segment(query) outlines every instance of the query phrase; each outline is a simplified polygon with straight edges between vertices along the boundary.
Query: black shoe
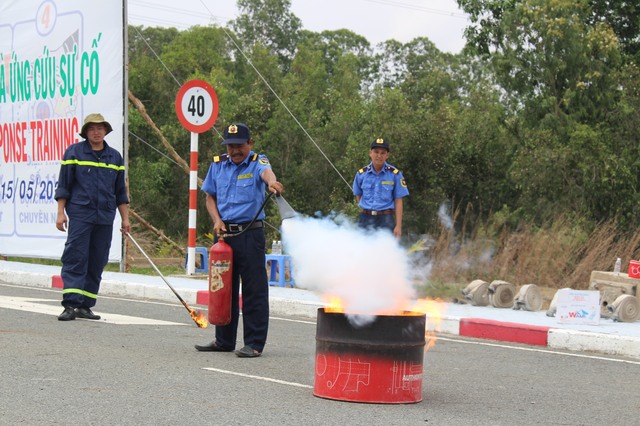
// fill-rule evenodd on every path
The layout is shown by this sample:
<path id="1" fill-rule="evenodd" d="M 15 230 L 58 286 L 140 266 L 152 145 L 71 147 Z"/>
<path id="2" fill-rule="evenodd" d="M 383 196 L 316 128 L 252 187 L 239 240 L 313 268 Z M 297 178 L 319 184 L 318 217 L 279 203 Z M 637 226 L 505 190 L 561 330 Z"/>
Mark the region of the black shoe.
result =
<path id="1" fill-rule="evenodd" d="M 248 346 L 245 346 L 239 350 L 235 351 L 235 354 L 239 357 L 244 358 L 248 358 L 257 357 L 261 356 L 261 352 L 260 352 L 253 348 L 247 345 Z"/>
<path id="2" fill-rule="evenodd" d="M 197 351 L 210 352 L 229 352 L 233 351 L 233 349 L 229 349 L 223 348 L 217 345 L 215 341 L 205 345 L 197 345 L 196 343 L 195 347 Z"/>
<path id="3" fill-rule="evenodd" d="M 78 318 L 81 318 L 93 320 L 98 320 L 101 318 L 99 315 L 95 315 L 91 310 L 90 308 L 84 307 L 78 307 L 80 308 L 76 308 L 76 312 L 75 313 Z"/>
<path id="4" fill-rule="evenodd" d="M 76 317 L 76 313 L 73 307 L 65 307 L 64 311 L 58 316 L 58 320 L 61 321 L 66 321 L 75 320 Z"/>

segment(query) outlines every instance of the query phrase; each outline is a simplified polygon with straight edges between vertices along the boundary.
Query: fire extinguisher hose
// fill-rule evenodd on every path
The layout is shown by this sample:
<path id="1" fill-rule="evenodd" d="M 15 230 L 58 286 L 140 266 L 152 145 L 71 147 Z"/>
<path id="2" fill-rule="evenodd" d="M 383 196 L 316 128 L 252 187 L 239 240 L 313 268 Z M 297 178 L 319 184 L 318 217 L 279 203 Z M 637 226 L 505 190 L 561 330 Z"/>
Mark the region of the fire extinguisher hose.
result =
<path id="1" fill-rule="evenodd" d="M 208 324 L 204 315 L 199 311 L 192 309 L 173 287 L 168 281 L 151 259 L 129 232 L 125 232 L 125 234 L 134 244 L 143 255 L 174 294 L 182 304 L 189 312 L 191 317 L 199 328 L 206 328 Z"/>
<path id="2" fill-rule="evenodd" d="M 249 223 L 243 230 L 236 233 L 232 233 L 226 232 L 225 233 L 220 235 L 221 238 L 231 237 L 235 237 L 240 235 L 247 231 L 247 230 L 251 229 L 251 227 L 255 222 L 268 201 L 274 194 L 273 192 L 269 192 L 269 193 L 253 218 Z"/>

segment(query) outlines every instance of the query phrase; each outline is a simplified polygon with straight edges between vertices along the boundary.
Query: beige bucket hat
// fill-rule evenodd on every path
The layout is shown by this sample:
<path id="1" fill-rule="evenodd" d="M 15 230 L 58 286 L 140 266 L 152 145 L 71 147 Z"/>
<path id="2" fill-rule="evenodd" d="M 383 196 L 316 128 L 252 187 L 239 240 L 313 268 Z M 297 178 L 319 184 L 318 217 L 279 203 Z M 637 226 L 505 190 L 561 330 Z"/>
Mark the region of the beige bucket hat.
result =
<path id="1" fill-rule="evenodd" d="M 106 129 L 106 135 L 113 131 L 113 129 L 110 123 L 106 121 L 102 115 L 98 113 L 93 113 L 86 116 L 84 120 L 84 123 L 79 134 L 82 138 L 87 139 L 86 130 L 88 125 L 92 124 L 101 123 L 105 125 Z"/>

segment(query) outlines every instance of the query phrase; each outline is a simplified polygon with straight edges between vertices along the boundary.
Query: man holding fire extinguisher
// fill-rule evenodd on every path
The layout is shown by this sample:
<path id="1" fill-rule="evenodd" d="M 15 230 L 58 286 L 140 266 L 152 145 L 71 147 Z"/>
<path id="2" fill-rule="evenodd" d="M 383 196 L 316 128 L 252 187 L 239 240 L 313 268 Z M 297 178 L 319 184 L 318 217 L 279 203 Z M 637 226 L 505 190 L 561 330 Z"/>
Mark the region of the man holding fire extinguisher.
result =
<path id="1" fill-rule="evenodd" d="M 218 236 L 223 235 L 233 251 L 231 319 L 229 325 L 216 325 L 215 330 L 215 340 L 208 344 L 194 346 L 198 351 L 215 352 L 230 352 L 235 350 L 239 317 L 239 300 L 240 280 L 242 280 L 243 314 L 243 330 L 244 346 L 234 353 L 239 357 L 256 357 L 260 356 L 266 343 L 269 313 L 268 282 L 265 265 L 266 248 L 263 221 L 265 214 L 262 209 L 265 198 L 265 189 L 277 194 L 283 192 L 284 187 L 277 179 L 266 156 L 252 152 L 254 141 L 251 137 L 249 128 L 243 123 L 230 124 L 224 131 L 222 145 L 226 146 L 227 154 L 214 157 L 202 186 L 202 190 L 206 193 L 206 207 L 213 221 L 214 234 Z"/>

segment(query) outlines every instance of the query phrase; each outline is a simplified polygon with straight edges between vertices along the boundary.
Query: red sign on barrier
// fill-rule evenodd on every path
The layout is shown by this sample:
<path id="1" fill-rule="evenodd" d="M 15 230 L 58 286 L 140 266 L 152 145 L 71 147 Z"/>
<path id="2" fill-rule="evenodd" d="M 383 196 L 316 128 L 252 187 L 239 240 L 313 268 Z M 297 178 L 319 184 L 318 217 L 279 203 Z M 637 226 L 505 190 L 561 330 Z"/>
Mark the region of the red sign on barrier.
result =
<path id="1" fill-rule="evenodd" d="M 640 279 L 640 261 L 632 260 L 630 260 L 628 271 L 628 275 L 631 279 L 632 278 Z"/>

